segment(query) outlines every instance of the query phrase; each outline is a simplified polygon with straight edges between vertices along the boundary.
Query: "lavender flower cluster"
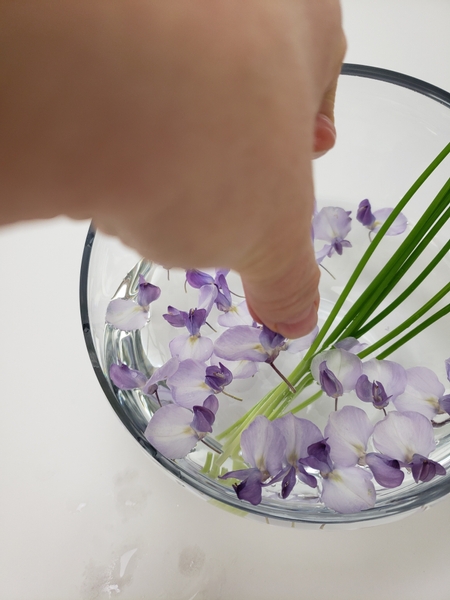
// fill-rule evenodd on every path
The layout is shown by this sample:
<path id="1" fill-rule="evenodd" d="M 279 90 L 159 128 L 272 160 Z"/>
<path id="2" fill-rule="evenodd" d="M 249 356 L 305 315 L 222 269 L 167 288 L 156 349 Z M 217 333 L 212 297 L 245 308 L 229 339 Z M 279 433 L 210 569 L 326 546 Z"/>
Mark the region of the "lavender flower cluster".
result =
<path id="1" fill-rule="evenodd" d="M 311 364 L 311 374 L 326 395 L 335 400 L 335 410 L 331 412 L 323 432 L 312 422 L 289 413 L 272 421 L 260 414 L 242 433 L 240 442 L 242 457 L 248 468 L 228 471 L 220 477 L 237 481 L 233 486 L 239 498 L 254 505 L 261 503 L 263 489 L 277 484 L 282 499 L 293 497 L 297 483 L 311 487 L 329 509 L 342 513 L 353 513 L 373 507 L 376 500 L 374 480 L 380 487 L 393 488 L 402 484 L 407 470 L 418 483 L 446 473 L 443 466 L 429 458 L 436 445 L 432 423 L 436 415 L 450 412 L 450 396 L 432 371 L 424 367 L 406 369 L 393 361 L 372 359 L 364 362 L 356 355 L 365 347 L 349 337 L 314 357 Z M 183 458 L 211 433 L 219 407 L 218 394 L 234 397 L 225 390 L 233 380 L 254 377 L 261 362 L 270 365 L 280 374 L 273 363 L 282 352 L 297 353 L 309 348 L 318 331 L 298 340 L 289 340 L 252 320 L 245 301 L 235 304 L 227 282 L 228 270 L 216 269 L 214 276 L 197 270 L 186 271 L 186 283 L 198 291 L 197 307 L 184 311 L 169 305 L 163 317 L 170 326 L 184 331 L 169 343 L 171 358 L 148 378 L 141 372 L 123 363 L 111 365 L 109 374 L 113 385 L 122 390 L 140 389 L 143 394 L 155 396 L 160 406 L 148 424 L 144 435 L 156 449 L 171 460 Z M 141 329 L 149 320 L 150 304 L 160 298 L 161 290 L 140 276 L 135 298 L 111 300 L 105 320 L 111 326 L 127 332 Z M 315 255 L 319 264 L 327 257 L 340 254 L 352 244 L 346 239 L 351 227 L 350 213 L 338 207 L 327 207 L 314 214 L 312 233 L 313 239 L 327 242 Z M 369 201 L 365 200 L 359 204 L 356 219 L 369 230 L 369 237 L 376 233 L 392 209 L 372 212 Z M 214 341 L 203 333 L 214 305 L 220 312 L 217 324 L 227 329 Z M 406 230 L 407 220 L 401 213 L 387 232 L 396 236 Z M 378 416 L 374 425 L 364 409 L 364 405 L 374 407 Z M 450 358 L 446 363 L 447 376 L 450 381 Z M 365 403 L 361 407 L 350 405 L 356 401 Z M 347 404 L 338 410 L 338 402 Z"/>

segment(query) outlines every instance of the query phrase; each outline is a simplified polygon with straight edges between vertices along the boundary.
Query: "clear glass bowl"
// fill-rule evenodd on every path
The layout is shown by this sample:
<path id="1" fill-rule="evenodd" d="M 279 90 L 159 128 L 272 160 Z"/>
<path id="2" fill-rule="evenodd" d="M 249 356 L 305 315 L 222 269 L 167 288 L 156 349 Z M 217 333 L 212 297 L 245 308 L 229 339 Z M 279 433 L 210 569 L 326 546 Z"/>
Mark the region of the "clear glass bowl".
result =
<path id="1" fill-rule="evenodd" d="M 236 513 L 268 522 L 315 528 L 360 527 L 396 519 L 422 509 L 450 491 L 450 425 L 441 427 L 436 433 L 437 447 L 431 458 L 440 461 L 448 470 L 446 477 L 435 477 L 431 482 L 416 484 L 410 476 L 400 488 L 379 491 L 375 508 L 355 514 L 338 514 L 326 508 L 312 496 L 299 502 L 279 499 L 276 493 L 268 493 L 257 507 L 240 501 L 231 487 L 209 477 L 200 471 L 206 453 L 202 443 L 183 460 L 169 460 L 154 449 L 144 437 L 145 427 L 158 405 L 139 392 L 118 390 L 111 384 L 108 373 L 111 363 L 121 360 L 149 375 L 169 358 L 170 327 L 160 318 L 168 303 L 181 308 L 187 304 L 182 284 L 174 291 L 177 282 L 183 282 L 184 274 L 172 271 L 169 282 L 165 270 L 147 262 L 116 239 L 104 235 L 91 228 L 87 237 L 82 263 L 80 292 L 83 329 L 88 350 L 96 375 L 111 405 L 128 430 L 148 453 L 166 470 L 204 498 Z M 418 176 L 450 140 L 450 94 L 422 81 L 395 72 L 364 66 L 346 64 L 340 78 L 336 102 L 337 142 L 335 149 L 315 163 L 314 172 L 317 199 L 320 206 L 339 206 L 355 212 L 359 202 L 366 197 L 378 208 L 395 205 Z M 135 287 L 140 272 L 170 295 L 170 301 L 154 308 L 149 325 L 141 332 L 129 334 L 116 331 L 105 325 L 106 307 L 119 289 L 121 298 Z M 426 366 L 432 369 L 446 382 L 443 361 L 450 356 L 450 319 L 448 315 L 393 355 L 405 367 Z M 334 280 L 325 272 L 322 277 L 319 322 L 324 321 L 361 253 L 357 251 L 343 262 L 324 262 L 328 269 L 339 271 L 339 279 Z M 248 403 L 230 403 L 218 424 L 222 430 L 279 382 L 271 371 L 257 384 L 247 379 L 231 392 L 249 397 Z M 405 212 L 410 223 L 416 222 L 425 205 L 444 183 L 450 170 L 448 157 L 437 173 L 423 186 Z M 448 256 L 428 279 L 423 291 L 401 309 L 409 314 L 442 286 L 442 278 L 448 279 L 450 262 Z M 317 402 L 299 414 L 324 426 L 327 410 Z M 365 340 L 372 341 L 398 322 L 398 314 L 394 313 Z M 292 356 L 277 360 L 277 364 L 287 375 L 300 359 Z M 449 222 L 433 242 L 438 247 L 450 238 Z M 362 229 L 351 242 L 365 249 L 367 245 L 367 232 Z M 379 264 L 383 265 L 399 242 L 394 241 L 378 257 Z M 354 289 L 344 308 L 348 308 L 364 286 L 364 281 Z M 239 293 L 240 280 L 235 276 L 230 287 Z M 365 276 L 368 282 L 372 275 L 369 271 Z"/>

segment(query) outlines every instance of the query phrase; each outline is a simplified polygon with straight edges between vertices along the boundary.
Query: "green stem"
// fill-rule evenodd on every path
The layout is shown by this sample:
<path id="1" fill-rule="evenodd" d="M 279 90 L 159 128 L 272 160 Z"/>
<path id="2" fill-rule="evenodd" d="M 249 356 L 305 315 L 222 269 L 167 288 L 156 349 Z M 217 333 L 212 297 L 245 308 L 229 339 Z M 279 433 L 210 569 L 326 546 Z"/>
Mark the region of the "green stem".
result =
<path id="1" fill-rule="evenodd" d="M 441 300 L 444 296 L 450 292 L 450 281 L 434 296 L 417 311 L 397 327 L 379 340 L 362 351 L 357 355 L 361 358 L 364 358 L 396 337 L 406 329 L 408 328 L 427 312 Z"/>

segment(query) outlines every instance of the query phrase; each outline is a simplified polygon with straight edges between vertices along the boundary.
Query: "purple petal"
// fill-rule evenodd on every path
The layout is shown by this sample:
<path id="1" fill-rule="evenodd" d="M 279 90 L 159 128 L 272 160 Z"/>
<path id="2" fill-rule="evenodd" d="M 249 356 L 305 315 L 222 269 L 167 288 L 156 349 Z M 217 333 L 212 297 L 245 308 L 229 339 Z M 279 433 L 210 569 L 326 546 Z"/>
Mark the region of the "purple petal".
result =
<path id="1" fill-rule="evenodd" d="M 205 285 L 200 288 L 198 306 L 199 309 L 203 309 L 206 311 L 206 315 L 208 316 L 213 306 L 217 296 L 218 292 L 216 285 Z"/>
<path id="2" fill-rule="evenodd" d="M 368 453 L 366 456 L 366 463 L 371 470 L 376 481 L 382 486 L 386 488 L 394 488 L 399 486 L 403 482 L 404 474 L 401 470 L 399 461 L 391 459 L 388 457 L 375 453 Z"/>
<path id="3" fill-rule="evenodd" d="M 172 459 L 183 458 L 194 448 L 199 438 L 191 427 L 192 415 L 191 411 L 176 405 L 166 405 L 159 409 L 152 417 L 146 429 L 144 434 L 147 440 L 162 454 L 168 458 Z"/>
<path id="4" fill-rule="evenodd" d="M 283 417 L 274 420 L 273 425 L 280 431 L 286 442 L 286 459 L 288 463 L 295 466 L 299 459 L 308 457 L 308 447 L 313 444 L 322 440 L 323 436 L 318 427 L 309 420 L 297 417 L 291 414 L 288 414 Z"/>
<path id="5" fill-rule="evenodd" d="M 441 409 L 449 414 L 450 414 L 450 395 L 446 395 L 442 397 L 441 397 L 439 401 L 439 405 Z"/>
<path id="6" fill-rule="evenodd" d="M 162 315 L 165 320 L 171 325 L 175 327 L 185 327 L 186 323 L 187 313 L 183 311 L 180 311 L 172 306 L 168 306 L 167 313 Z"/>
<path id="7" fill-rule="evenodd" d="M 223 388 L 231 383 L 233 379 L 233 376 L 230 370 L 225 367 L 221 362 L 219 365 L 213 365 L 206 368 L 205 379 L 206 384 L 215 392 L 219 392 L 223 391 Z"/>
<path id="8" fill-rule="evenodd" d="M 210 285 L 214 284 L 214 278 L 208 274 L 198 270 L 193 269 L 191 270 L 186 270 L 186 281 L 193 287 L 199 289 L 206 285 Z"/>
<path id="9" fill-rule="evenodd" d="M 297 473 L 298 479 L 304 483 L 305 484 L 313 488 L 317 488 L 317 478 L 312 475 L 308 473 L 307 473 L 305 469 L 301 463 L 297 463 Z"/>
<path id="10" fill-rule="evenodd" d="M 366 199 L 361 201 L 358 207 L 356 215 L 356 219 L 363 225 L 369 228 L 375 220 L 375 218 L 371 211 L 371 206 L 369 201 L 370 200 Z"/>
<path id="11" fill-rule="evenodd" d="M 378 451 L 386 456 L 404 463 L 410 463 L 414 454 L 420 454 L 426 457 L 435 449 L 435 443 L 433 427 L 428 419 L 421 414 L 414 412 L 390 412 L 384 419 L 376 424 L 374 429 L 373 440 L 375 446 Z"/>
<path id="12" fill-rule="evenodd" d="M 370 382 L 367 375 L 361 375 L 356 382 L 355 391 L 359 399 L 365 402 L 371 402 L 376 409 L 384 409 L 389 403 L 391 396 L 387 396 L 385 389 L 381 382 L 377 381 Z"/>
<path id="13" fill-rule="evenodd" d="M 180 362 L 177 358 L 171 358 L 165 363 L 160 367 L 156 369 L 151 377 L 147 383 L 151 385 L 152 384 L 157 384 L 161 382 L 165 381 L 174 374 L 177 370 L 179 366 Z"/>
<path id="14" fill-rule="evenodd" d="M 109 371 L 110 379 L 117 388 L 124 390 L 129 390 L 139 388 L 143 388 L 147 380 L 144 374 L 137 370 L 132 369 L 123 363 L 118 364 L 112 364 Z"/>
<path id="15" fill-rule="evenodd" d="M 315 252 L 315 257 L 317 264 L 321 264 L 321 263 L 325 257 L 329 257 L 333 255 L 334 250 L 333 246 L 330 244 L 325 244 L 320 250 L 316 251 Z"/>
<path id="16" fill-rule="evenodd" d="M 241 483 L 233 486 L 239 499 L 248 501 L 253 505 L 258 505 L 262 499 L 262 475 L 258 468 L 253 468 L 251 469 L 230 472 L 220 477 L 222 479 L 233 478 L 242 479 Z"/>
<path id="17" fill-rule="evenodd" d="M 394 404 L 397 410 L 401 412 L 410 411 L 416 411 L 431 420 L 440 410 L 439 400 L 444 393 L 445 389 L 433 371 L 425 367 L 414 367 L 406 370 L 406 385 L 403 393 L 394 400 Z"/>
<path id="18" fill-rule="evenodd" d="M 284 477 L 282 481 L 281 492 L 281 496 L 284 500 L 289 496 L 297 481 L 296 476 L 296 471 L 294 467 L 291 467 L 287 473 Z"/>
<path id="19" fill-rule="evenodd" d="M 372 508 L 375 504 L 376 494 L 374 486 L 371 480 L 371 474 L 365 470 L 359 467 L 348 467 L 350 468 L 336 469 L 327 476 L 323 481 L 323 488 L 321 498 L 325 505 L 329 508 L 339 513 L 346 514 L 355 513 Z"/>
<path id="20" fill-rule="evenodd" d="M 362 361 L 355 355 L 342 349 L 332 349 L 321 353 L 314 357 L 311 364 L 311 373 L 316 381 L 320 383 L 320 364 L 325 361 L 328 369 L 332 372 L 342 385 L 344 393 L 354 390 L 357 381 L 362 372 Z"/>
<path id="21" fill-rule="evenodd" d="M 237 326 L 229 329 L 219 336 L 214 345 L 214 353 L 221 358 L 234 361 L 239 360 L 249 360 L 257 362 L 264 362 L 268 358 L 268 354 L 261 345 L 259 337 L 261 329 L 249 326 Z"/>
<path id="22" fill-rule="evenodd" d="M 210 410 L 204 406 L 194 406 L 193 409 L 194 417 L 193 417 L 191 425 L 194 430 L 200 434 L 212 432 L 212 426 L 214 422 L 215 418 L 215 414 Z"/>
<path id="23" fill-rule="evenodd" d="M 373 432 L 373 426 L 364 410 L 351 406 L 345 406 L 341 410 L 330 413 L 324 433 L 330 447 L 330 454 L 333 461 L 338 467 L 348 467 L 356 465 L 361 458 L 364 458 L 368 441 Z"/>
<path id="24" fill-rule="evenodd" d="M 207 313 L 205 309 L 191 309 L 185 318 L 185 324 L 189 332 L 192 336 L 198 335 L 201 327 L 206 323 Z"/>
<path id="25" fill-rule="evenodd" d="M 225 276 L 221 272 L 216 278 L 216 284 L 219 291 L 217 295 L 216 301 L 216 305 L 219 310 L 226 311 L 232 306 L 232 301 L 231 296 Z"/>
<path id="26" fill-rule="evenodd" d="M 125 331 L 132 331 L 141 329 L 146 325 L 148 318 L 148 310 L 138 304 L 130 299 L 123 299 L 119 298 L 111 301 L 108 306 L 105 319 L 107 323 L 120 330 Z"/>
<path id="27" fill-rule="evenodd" d="M 244 379 L 252 377 L 258 370 L 258 364 L 254 362 L 246 360 L 238 361 L 228 361 L 224 359 L 219 359 L 214 353 L 210 360 L 211 364 L 218 365 L 220 361 L 230 370 L 233 376 L 233 379 Z"/>
<path id="28" fill-rule="evenodd" d="M 343 387 L 341 383 L 330 369 L 328 369 L 326 361 L 323 361 L 319 366 L 319 381 L 322 389 L 328 396 L 333 398 L 337 398 L 343 395 Z"/>
<path id="29" fill-rule="evenodd" d="M 272 350 L 281 346 L 286 342 L 286 338 L 280 334 L 273 331 L 264 325 L 259 338 L 261 343 L 269 354 Z"/>
<path id="30" fill-rule="evenodd" d="M 450 382 L 450 358 L 445 360 L 445 364 L 446 370 L 447 378 Z"/>
<path id="31" fill-rule="evenodd" d="M 265 417 L 261 415 L 256 417 L 246 430 L 241 434 L 241 443 L 242 455 L 246 463 L 257 468 L 263 473 L 267 473 L 271 475 L 276 475 L 281 470 L 286 444 L 283 436 L 275 426 Z"/>
<path id="32" fill-rule="evenodd" d="M 442 476 L 446 475 L 446 471 L 444 467 L 437 462 L 418 454 L 415 454 L 412 459 L 411 465 L 411 469 L 414 480 L 418 483 L 420 481 L 427 482 L 434 478 L 437 474 Z"/>
<path id="33" fill-rule="evenodd" d="M 307 450 L 309 455 L 306 458 L 300 459 L 301 463 L 319 471 L 323 474 L 326 474 L 332 471 L 333 467 L 330 455 L 330 447 L 325 439 L 321 441 L 317 442 L 310 445 Z"/>
<path id="34" fill-rule="evenodd" d="M 210 411 L 215 415 L 217 412 L 219 407 L 219 403 L 217 398 L 215 395 L 211 394 L 206 399 L 203 403 L 203 407 L 207 408 Z"/>
<path id="35" fill-rule="evenodd" d="M 189 359 L 192 359 L 204 362 L 210 358 L 213 352 L 214 346 L 212 340 L 206 337 L 201 337 L 185 334 L 173 338 L 169 344 L 170 351 L 173 357 L 177 358 L 181 361 Z"/>
<path id="36" fill-rule="evenodd" d="M 156 300 L 160 297 L 161 293 L 161 289 L 159 287 L 147 282 L 141 274 L 139 277 L 138 293 L 136 299 L 137 303 L 144 308 L 148 309 L 149 304 Z"/>

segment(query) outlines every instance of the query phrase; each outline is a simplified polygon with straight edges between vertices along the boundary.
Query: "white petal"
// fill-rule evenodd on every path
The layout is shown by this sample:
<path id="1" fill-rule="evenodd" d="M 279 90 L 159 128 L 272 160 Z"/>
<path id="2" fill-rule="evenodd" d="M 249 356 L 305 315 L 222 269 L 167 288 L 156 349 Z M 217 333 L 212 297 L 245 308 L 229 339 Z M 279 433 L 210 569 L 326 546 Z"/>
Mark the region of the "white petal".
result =
<path id="1" fill-rule="evenodd" d="M 347 211 L 339 207 L 325 207 L 314 217 L 313 222 L 314 235 L 315 239 L 320 239 L 326 241 L 331 242 L 338 237 L 344 239 L 350 231 L 351 227 L 351 219 L 349 216 Z"/>
<path id="2" fill-rule="evenodd" d="M 210 338 L 199 336 L 191 336 L 188 334 L 183 334 L 174 338 L 173 338 L 169 345 L 170 350 L 173 357 L 177 358 L 181 361 L 189 359 L 192 359 L 200 361 L 207 361 L 212 355 L 214 345 Z"/>
<path id="3" fill-rule="evenodd" d="M 205 285 L 201 287 L 199 292 L 198 309 L 205 309 L 208 316 L 209 315 L 218 293 L 218 288 L 214 285 Z"/>
<path id="4" fill-rule="evenodd" d="M 365 456 L 368 441 L 373 431 L 373 426 L 364 410 L 351 406 L 345 406 L 341 410 L 330 413 L 328 421 L 324 431 L 324 437 L 328 439 L 328 443 L 331 449 L 330 454 L 334 463 L 340 467 L 348 467 L 356 465 L 359 459 Z"/>
<path id="5" fill-rule="evenodd" d="M 247 307 L 246 300 L 237 305 L 233 305 L 227 312 L 220 315 L 217 320 L 218 324 L 225 327 L 233 327 L 241 325 L 246 325 L 251 326 L 253 323 L 253 318 L 250 314 Z"/>
<path id="6" fill-rule="evenodd" d="M 406 230 L 407 226 L 407 220 L 404 214 L 400 213 L 396 218 L 386 233 L 386 235 L 398 235 L 402 233 Z M 386 220 L 392 212 L 393 208 L 386 208 L 375 211 L 373 214 L 375 221 L 371 228 L 373 232 L 378 232 L 381 227 Z"/>
<path id="7" fill-rule="evenodd" d="M 193 449 L 198 441 L 198 437 L 190 425 L 192 421 L 193 415 L 191 411 L 176 405 L 168 405 L 159 409 L 151 419 L 146 429 L 144 434 L 147 440 L 162 454 L 168 458 L 172 459 L 183 458 Z"/>
<path id="8" fill-rule="evenodd" d="M 394 401 L 397 397 L 405 391 L 407 378 L 405 369 L 399 364 L 392 361 L 384 360 L 378 360 L 374 358 L 362 364 L 362 370 L 364 375 L 365 373 L 370 381 L 379 381 L 383 386 L 388 397 L 391 396 L 390 401 Z"/>
<path id="9" fill-rule="evenodd" d="M 319 330 L 317 325 L 314 330 L 309 334 L 300 338 L 293 340 L 288 340 L 286 350 L 290 353 L 297 353 L 304 350 L 308 349 L 311 345 L 317 336 Z"/>
<path id="10" fill-rule="evenodd" d="M 401 412 L 410 411 L 415 411 L 420 413 L 431 420 L 439 411 L 439 399 L 444 395 L 445 389 L 433 371 L 425 367 L 414 367 L 406 371 L 406 386 L 403 394 L 396 398 L 394 402 L 396 409 Z"/>
<path id="11" fill-rule="evenodd" d="M 371 479 L 371 474 L 360 467 L 350 467 L 348 468 L 336 469 L 329 474 L 327 478 L 323 480 L 323 488 L 321 498 L 325 505 L 335 511 L 344 514 L 356 513 L 371 508 L 375 505 L 376 497 L 375 489 Z"/>
<path id="12" fill-rule="evenodd" d="M 428 419 L 422 415 L 416 412 L 398 412 L 394 411 L 389 413 L 384 419 L 376 424 L 374 429 L 373 440 L 375 446 L 378 451 L 393 459 L 408 463 L 411 461 L 414 454 L 419 454 L 426 457 L 435 449 L 435 443 L 433 427 Z"/>
<path id="13" fill-rule="evenodd" d="M 148 318 L 148 309 L 143 308 L 131 299 L 123 299 L 119 298 L 111 301 L 108 306 L 106 314 L 106 322 L 118 329 L 124 331 L 132 331 L 141 329 L 146 325 Z"/>
<path id="14" fill-rule="evenodd" d="M 284 438 L 277 428 L 265 417 L 261 415 L 256 417 L 246 430 L 242 433 L 241 440 L 241 446 L 243 458 L 250 466 L 258 468 L 263 473 L 266 471 L 275 476 L 281 468 L 286 444 Z"/>
<path id="15" fill-rule="evenodd" d="M 177 404 L 184 407 L 192 409 L 196 405 L 201 406 L 203 402 L 212 392 L 205 382 L 206 365 L 198 361 L 190 359 L 181 362 L 176 373 L 167 379 L 167 384 L 171 390 L 174 399 Z"/>

